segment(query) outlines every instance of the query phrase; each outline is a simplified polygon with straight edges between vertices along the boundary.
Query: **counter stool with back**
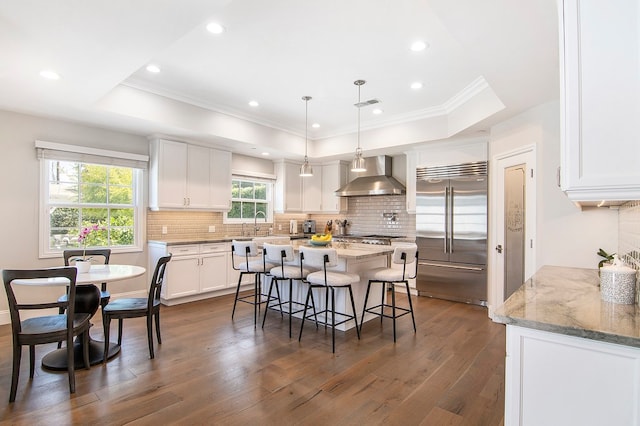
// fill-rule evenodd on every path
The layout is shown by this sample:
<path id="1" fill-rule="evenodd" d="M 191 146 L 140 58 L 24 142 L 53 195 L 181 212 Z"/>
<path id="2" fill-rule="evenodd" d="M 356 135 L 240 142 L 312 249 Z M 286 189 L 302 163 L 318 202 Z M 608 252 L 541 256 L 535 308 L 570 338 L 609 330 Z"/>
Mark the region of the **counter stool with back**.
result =
<path id="1" fill-rule="evenodd" d="M 238 301 L 253 305 L 254 309 L 254 326 L 257 326 L 257 320 L 261 305 L 269 301 L 262 292 L 262 287 L 263 277 L 268 276 L 269 272 L 277 264 L 267 262 L 263 253 L 260 259 L 255 259 L 260 255 L 258 248 L 257 243 L 253 241 L 241 241 L 233 240 L 231 245 L 232 263 L 233 269 L 240 272 L 236 290 L 232 314 L 233 320 Z M 245 275 L 253 275 L 254 279 L 254 287 L 252 295 L 240 296 L 240 289 L 242 284 L 242 280 Z M 235 258 L 237 256 L 245 260 L 237 265 Z"/>
<path id="2" fill-rule="evenodd" d="M 411 295 L 408 280 L 416 278 L 418 265 L 418 253 L 416 244 L 409 244 L 395 247 L 392 257 L 392 263 L 403 267 L 399 268 L 377 268 L 370 271 L 370 277 L 367 288 L 365 298 L 362 318 L 360 327 L 362 328 L 365 314 L 369 313 L 380 316 L 381 324 L 384 317 L 393 319 L 393 334 L 394 342 L 396 342 L 396 319 L 407 314 L 411 314 L 413 323 L 414 333 L 417 331 L 413 309 Z M 409 309 L 396 306 L 396 298 L 395 283 L 404 283 L 408 299 Z M 373 283 L 381 283 L 381 303 L 377 305 L 367 308 L 368 297 Z M 388 284 L 391 284 L 391 304 L 385 303 L 385 295 Z M 413 274 L 407 273 L 407 266 L 416 265 Z"/>
<path id="3" fill-rule="evenodd" d="M 353 319 L 358 339 L 360 339 L 360 335 L 352 288 L 352 284 L 360 281 L 360 277 L 356 274 L 328 269 L 338 266 L 337 249 L 329 248 L 317 248 L 301 246 L 300 253 L 305 267 L 315 268 L 320 270 L 308 274 L 306 280 L 309 284 L 305 304 L 299 338 L 301 340 L 305 319 L 315 319 L 316 327 L 318 323 L 332 327 L 332 352 L 335 353 L 335 327 Z M 313 289 L 325 290 L 325 305 L 322 311 L 316 312 L 313 305 L 314 314 L 307 315 L 307 310 L 309 306 L 309 299 L 313 300 Z M 352 314 L 344 312 L 336 312 L 336 290 L 348 290 Z M 340 316 L 340 320 L 336 322 L 336 315 Z"/>
<path id="4" fill-rule="evenodd" d="M 297 262 L 295 259 L 293 247 L 289 244 L 273 244 L 265 243 L 263 249 L 267 262 L 280 264 L 270 270 L 271 282 L 266 300 L 273 300 L 272 293 L 275 284 L 278 301 L 276 304 L 267 303 L 262 324 L 263 329 L 269 309 L 274 309 L 279 311 L 288 315 L 289 325 L 289 336 L 291 339 L 292 333 L 292 315 L 303 311 L 303 304 L 294 301 L 293 292 L 293 281 L 303 282 L 311 270 L 302 266 L 303 258 L 302 252 Z M 289 281 L 288 291 L 285 289 L 278 289 L 280 281 Z M 312 303 L 315 313 L 315 306 L 312 298 Z M 283 299 L 286 294 L 286 300 Z"/>

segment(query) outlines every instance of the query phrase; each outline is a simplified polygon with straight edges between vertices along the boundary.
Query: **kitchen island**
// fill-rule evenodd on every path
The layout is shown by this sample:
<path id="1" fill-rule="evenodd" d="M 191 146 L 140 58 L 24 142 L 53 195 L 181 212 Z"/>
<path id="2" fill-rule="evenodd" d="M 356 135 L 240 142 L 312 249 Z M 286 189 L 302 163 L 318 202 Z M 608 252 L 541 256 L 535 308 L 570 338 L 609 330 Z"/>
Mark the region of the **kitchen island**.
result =
<path id="1" fill-rule="evenodd" d="M 376 245 L 341 243 L 333 242 L 332 247 L 336 249 L 338 257 L 338 265 L 330 270 L 354 273 L 360 275 L 360 281 L 352 285 L 354 299 L 359 325 L 363 320 L 367 321 L 378 317 L 368 313 L 362 318 L 364 300 L 370 272 L 373 268 L 385 267 L 389 266 L 389 257 L 393 251 L 393 247 L 386 245 Z M 336 311 L 351 313 L 351 308 L 347 291 L 338 290 L 336 294 Z M 307 292 L 307 285 L 293 282 L 293 302 L 304 303 Z M 318 311 L 325 310 L 325 299 L 315 296 L 315 304 Z M 337 330 L 345 331 L 354 327 L 352 320 L 342 324 L 335 326 Z M 302 245 L 309 246 L 307 240 L 291 241 L 295 251 Z M 379 297 L 369 297 L 368 308 L 380 303 Z M 288 286 L 283 285 L 280 289 L 282 297 L 286 299 L 288 295 Z M 302 313 L 294 315 L 300 317 Z"/>
<path id="2" fill-rule="evenodd" d="M 172 253 L 173 257 L 166 273 L 162 291 L 162 303 L 168 305 L 183 303 L 234 293 L 240 273 L 231 267 L 231 240 L 236 239 L 252 240 L 252 237 L 224 237 L 201 240 L 178 239 L 149 241 L 149 264 L 153 265 L 159 257 Z M 393 250 L 392 246 L 384 245 L 355 244 L 332 242 L 332 246 L 337 250 L 339 265 L 333 269 L 359 274 L 360 282 L 352 285 L 358 318 L 358 322 L 362 321 L 362 313 L 369 273 L 370 269 L 389 266 L 389 257 Z M 293 301 L 304 303 L 307 289 L 306 285 L 294 282 L 293 287 Z M 351 312 L 351 308 L 340 291 L 336 303 L 336 309 L 341 312 Z M 299 246 L 308 244 L 308 237 L 303 239 L 294 239 L 290 241 L 296 251 Z M 268 239 L 283 237 L 278 235 L 270 237 L 259 237 L 255 239 L 259 247 Z M 249 275 L 243 283 L 243 288 L 250 290 L 253 280 Z M 354 327 L 352 322 L 335 327 L 343 331 Z M 288 286 L 283 285 L 280 290 L 284 299 L 288 296 Z M 374 306 L 379 303 L 379 298 L 370 297 L 369 306 Z M 316 300 L 318 310 L 324 309 L 324 301 Z M 376 317 L 368 312 L 365 321 Z M 237 263 L 245 260 L 234 256 Z M 267 280 L 265 293 L 269 283 Z"/>
<path id="3" fill-rule="evenodd" d="M 505 425 L 519 425 L 523 424 L 640 425 L 640 312 L 636 303 L 628 306 L 601 301 L 597 270 L 545 266 L 515 292 L 494 314 L 493 320 L 507 325 L 505 399 Z"/>

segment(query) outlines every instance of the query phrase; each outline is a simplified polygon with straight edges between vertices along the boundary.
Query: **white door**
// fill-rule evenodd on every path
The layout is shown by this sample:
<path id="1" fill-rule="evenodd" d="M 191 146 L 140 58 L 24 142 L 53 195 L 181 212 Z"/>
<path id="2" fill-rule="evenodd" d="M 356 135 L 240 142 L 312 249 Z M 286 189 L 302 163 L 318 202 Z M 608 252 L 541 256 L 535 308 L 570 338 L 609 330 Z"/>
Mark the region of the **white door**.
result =
<path id="1" fill-rule="evenodd" d="M 517 151 L 496 155 L 493 161 L 492 173 L 493 177 L 493 196 L 492 209 L 493 213 L 491 222 L 493 247 L 489 251 L 492 268 L 489 281 L 491 285 L 489 298 L 492 308 L 499 307 L 509 294 L 517 288 L 534 273 L 535 263 L 535 231 L 536 215 L 535 184 L 536 180 L 535 161 L 535 146 L 528 146 Z M 523 194 L 519 195 L 509 183 L 523 186 L 522 190 Z M 514 283 L 514 277 L 523 276 L 520 283 Z M 509 291 L 504 287 L 508 284 Z M 507 275 L 513 277 L 508 280 Z M 518 226 L 523 228 L 520 232 Z M 520 196 L 520 202 L 516 201 Z M 507 209 L 509 202 L 511 206 Z M 518 207 L 519 202 L 522 206 Z"/>

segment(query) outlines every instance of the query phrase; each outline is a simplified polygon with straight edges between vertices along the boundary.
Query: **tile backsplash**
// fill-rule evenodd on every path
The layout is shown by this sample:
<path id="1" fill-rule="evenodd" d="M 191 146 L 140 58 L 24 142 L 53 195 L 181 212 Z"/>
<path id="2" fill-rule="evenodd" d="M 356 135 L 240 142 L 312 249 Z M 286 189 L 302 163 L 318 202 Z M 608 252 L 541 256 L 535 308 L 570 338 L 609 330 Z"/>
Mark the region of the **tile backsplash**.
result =
<path id="1" fill-rule="evenodd" d="M 316 220 L 320 224 L 324 224 L 328 219 L 348 220 L 347 232 L 353 234 L 367 235 L 372 234 L 413 237 L 415 236 L 415 215 L 408 214 L 406 210 L 406 197 L 402 195 L 395 195 L 381 196 L 368 196 L 348 197 L 348 211 L 342 214 L 324 215 L 311 215 L 311 218 Z"/>
<path id="2" fill-rule="evenodd" d="M 630 201 L 621 206 L 618 212 L 619 237 L 618 241 L 618 252 L 622 259 L 630 266 L 640 271 L 640 200 Z"/>
<path id="3" fill-rule="evenodd" d="M 270 231 L 274 234 L 289 234 L 289 222 L 293 219 L 297 221 L 298 233 L 302 233 L 303 220 L 308 219 L 316 220 L 317 232 L 322 232 L 325 223 L 329 220 L 347 220 L 349 224 L 346 232 L 354 234 L 380 234 L 411 237 L 415 236 L 415 215 L 411 215 L 406 212 L 406 196 L 394 195 L 396 196 L 374 196 L 352 197 L 348 199 L 348 210 L 341 214 L 274 214 L 274 222 L 265 224 L 262 219 L 258 220 L 259 231 L 257 235 L 267 235 Z M 213 212 L 185 211 L 147 211 L 147 240 L 193 239 L 197 240 L 230 236 L 238 236 L 242 234 L 243 226 L 238 224 L 223 224 L 223 213 Z M 253 234 L 253 221 L 249 221 L 244 227 L 245 234 Z M 215 232 L 209 232 L 210 225 L 215 227 Z M 166 226 L 167 234 L 162 233 L 162 228 Z"/>

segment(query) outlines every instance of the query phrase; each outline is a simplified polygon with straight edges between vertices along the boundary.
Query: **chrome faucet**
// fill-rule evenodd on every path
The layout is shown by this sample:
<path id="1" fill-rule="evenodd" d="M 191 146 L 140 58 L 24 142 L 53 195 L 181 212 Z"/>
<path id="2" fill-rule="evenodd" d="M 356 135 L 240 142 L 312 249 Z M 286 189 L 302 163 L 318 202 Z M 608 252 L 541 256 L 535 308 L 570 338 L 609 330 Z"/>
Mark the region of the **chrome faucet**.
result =
<path id="1" fill-rule="evenodd" d="M 254 236 L 257 236 L 257 232 L 258 232 L 260 228 L 257 225 L 257 220 L 258 214 L 261 214 L 265 221 L 265 224 L 267 221 L 266 216 L 264 212 L 262 211 L 257 211 L 254 217 Z"/>

